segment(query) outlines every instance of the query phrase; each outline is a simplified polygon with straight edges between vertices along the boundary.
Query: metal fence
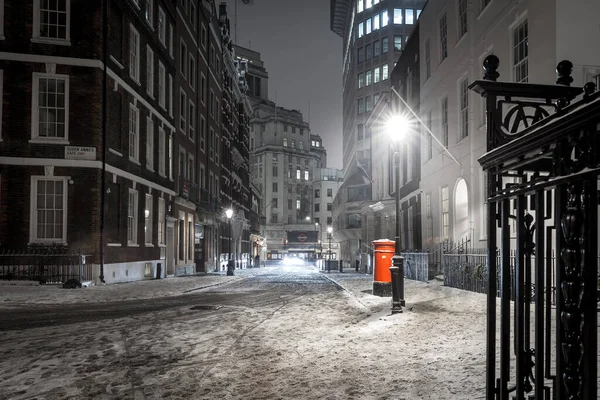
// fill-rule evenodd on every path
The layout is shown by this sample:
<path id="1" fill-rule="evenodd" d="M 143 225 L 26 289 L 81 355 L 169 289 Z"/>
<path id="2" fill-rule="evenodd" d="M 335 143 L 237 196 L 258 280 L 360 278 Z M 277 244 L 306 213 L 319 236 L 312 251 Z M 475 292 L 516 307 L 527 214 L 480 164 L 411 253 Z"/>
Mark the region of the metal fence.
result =
<path id="1" fill-rule="evenodd" d="M 93 280 L 93 265 L 86 263 L 86 255 L 70 252 L 62 248 L 28 248 L 21 250 L 14 250 L 0 249 L 0 280 L 14 280 L 37 281 L 43 284 L 52 284 L 63 283 L 72 278 L 82 281 Z"/>

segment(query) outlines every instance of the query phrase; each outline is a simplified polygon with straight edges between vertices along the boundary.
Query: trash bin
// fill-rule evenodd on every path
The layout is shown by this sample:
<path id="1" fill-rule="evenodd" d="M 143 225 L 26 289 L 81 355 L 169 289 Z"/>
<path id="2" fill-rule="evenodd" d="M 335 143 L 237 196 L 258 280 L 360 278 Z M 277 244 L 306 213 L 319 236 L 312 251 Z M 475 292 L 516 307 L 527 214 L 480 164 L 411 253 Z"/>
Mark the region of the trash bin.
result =
<path id="1" fill-rule="evenodd" d="M 391 275 L 390 268 L 392 265 L 392 258 L 395 252 L 395 242 L 388 239 L 380 239 L 372 242 L 374 248 L 374 252 L 373 295 L 383 297 L 392 297 Z"/>
<path id="2" fill-rule="evenodd" d="M 162 275 L 162 263 L 157 263 L 156 274 L 156 279 L 161 279 Z"/>

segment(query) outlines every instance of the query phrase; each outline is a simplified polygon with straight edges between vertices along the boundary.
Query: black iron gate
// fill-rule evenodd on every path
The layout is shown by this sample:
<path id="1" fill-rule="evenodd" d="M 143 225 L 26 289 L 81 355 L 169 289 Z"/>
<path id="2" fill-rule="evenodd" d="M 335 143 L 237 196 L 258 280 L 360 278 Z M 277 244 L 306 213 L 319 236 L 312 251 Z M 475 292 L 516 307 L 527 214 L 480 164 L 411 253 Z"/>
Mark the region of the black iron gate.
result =
<path id="1" fill-rule="evenodd" d="M 582 88 L 570 87 L 572 64 L 566 60 L 559 63 L 557 85 L 497 82 L 499 59 L 492 54 L 484 60 L 485 77 L 471 85 L 471 89 L 486 98 L 487 116 L 487 152 L 479 161 L 487 175 L 488 239 L 486 399 L 597 400 L 597 313 L 596 296 L 598 232 L 598 176 L 600 172 L 600 95 L 592 82 Z M 556 284 L 556 308 L 553 304 L 550 276 L 552 249 L 557 253 Z M 511 238 L 510 219 L 516 219 L 516 240 Z M 536 288 L 533 302 L 528 301 L 527 291 L 533 284 Z M 497 316 L 496 289 L 500 292 L 500 312 Z M 511 268 L 511 250 L 517 251 L 515 265 Z M 514 286 L 514 302 L 511 301 L 511 282 Z M 495 277 L 498 272 L 500 277 L 498 289 Z"/>

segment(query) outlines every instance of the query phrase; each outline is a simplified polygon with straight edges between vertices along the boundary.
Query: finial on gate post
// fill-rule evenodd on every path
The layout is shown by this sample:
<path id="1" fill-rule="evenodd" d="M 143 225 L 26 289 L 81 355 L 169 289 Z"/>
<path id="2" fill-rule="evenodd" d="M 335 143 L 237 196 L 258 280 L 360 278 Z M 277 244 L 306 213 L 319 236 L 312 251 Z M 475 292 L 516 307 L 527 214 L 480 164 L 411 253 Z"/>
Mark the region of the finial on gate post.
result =
<path id="1" fill-rule="evenodd" d="M 495 55 L 492 54 L 487 56 L 484 60 L 483 65 L 484 70 L 486 71 L 484 75 L 483 79 L 492 81 L 496 81 L 500 75 L 497 71 L 500 62 L 499 58 Z"/>
<path id="2" fill-rule="evenodd" d="M 584 98 L 587 98 L 593 94 L 596 90 L 596 84 L 593 82 L 589 82 L 585 84 L 583 88 L 584 90 Z"/>
<path id="3" fill-rule="evenodd" d="M 571 75 L 573 68 L 573 63 L 567 60 L 562 60 L 564 61 L 559 62 L 556 68 L 556 72 L 558 73 L 559 77 L 556 82 L 556 83 L 561 85 L 568 86 L 573 82 L 573 77 L 572 79 Z"/>

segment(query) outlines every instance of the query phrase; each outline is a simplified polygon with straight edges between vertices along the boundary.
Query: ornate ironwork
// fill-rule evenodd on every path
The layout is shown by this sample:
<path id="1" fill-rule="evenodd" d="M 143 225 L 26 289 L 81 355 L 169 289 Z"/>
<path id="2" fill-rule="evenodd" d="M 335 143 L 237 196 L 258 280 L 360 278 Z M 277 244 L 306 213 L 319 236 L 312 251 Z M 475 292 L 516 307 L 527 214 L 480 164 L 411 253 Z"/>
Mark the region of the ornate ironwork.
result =
<path id="1" fill-rule="evenodd" d="M 486 398 L 504 400 L 549 399 L 586 400 L 597 399 L 598 389 L 597 302 L 598 250 L 598 179 L 600 175 L 600 96 L 594 83 L 588 83 L 582 87 L 571 87 L 573 63 L 565 60 L 557 65 L 557 85 L 544 85 L 497 82 L 499 62 L 497 56 L 488 56 L 484 62 L 484 79 L 473 83 L 470 88 L 486 98 L 487 132 L 487 153 L 478 160 L 487 173 L 488 231 L 487 278 L 487 325 Z M 511 218 L 516 220 L 517 232 L 515 240 L 508 223 Z M 558 255 L 556 266 L 551 262 L 554 251 Z M 498 293 L 501 312 L 497 315 L 497 298 Z M 512 349 L 516 357 L 509 357 Z M 500 353 L 496 354 L 499 343 Z"/>
<path id="2" fill-rule="evenodd" d="M 563 264 L 563 273 L 564 278 L 560 286 L 564 300 L 564 308 L 560 315 L 562 326 L 564 330 L 564 341 L 560 344 L 565 361 L 563 376 L 563 382 L 566 392 L 566 399 L 581 399 L 583 379 L 581 371 L 585 347 L 581 340 L 584 322 L 584 316 L 582 310 L 582 303 L 585 285 L 582 279 L 584 264 L 584 245 L 585 241 L 584 228 L 585 211 L 583 201 L 583 184 L 580 182 L 569 184 L 567 190 L 567 201 L 566 212 L 562 214 L 561 229 L 565 244 L 560 254 Z"/>

